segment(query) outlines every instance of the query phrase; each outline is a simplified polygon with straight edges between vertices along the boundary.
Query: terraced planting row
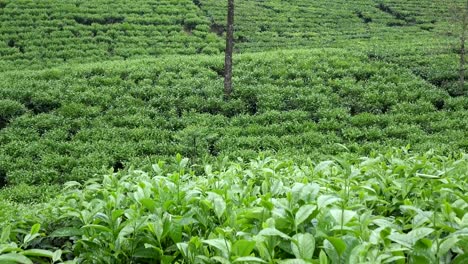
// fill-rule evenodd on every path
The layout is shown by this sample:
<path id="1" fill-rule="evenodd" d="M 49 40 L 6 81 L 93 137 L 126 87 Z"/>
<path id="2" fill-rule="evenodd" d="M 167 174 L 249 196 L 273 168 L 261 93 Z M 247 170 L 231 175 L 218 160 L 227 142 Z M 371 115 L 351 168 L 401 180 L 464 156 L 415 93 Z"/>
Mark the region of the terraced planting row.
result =
<path id="1" fill-rule="evenodd" d="M 225 1 L 204 0 L 196 1 L 185 0 L 181 1 L 167 0 L 154 2 L 148 1 L 116 1 L 102 0 L 96 1 L 46 0 L 40 1 L 22 0 L 18 1 L 2 0 L 0 6 L 0 57 L 0 71 L 5 71 L 24 68 L 31 69 L 38 69 L 66 63 L 78 63 L 152 56 L 159 56 L 163 54 L 217 54 L 224 50 L 223 38 L 226 10 Z M 327 47 L 350 48 L 357 43 L 375 44 L 384 43 L 403 44 L 409 41 L 424 39 L 429 46 L 433 45 L 433 39 L 447 32 L 447 3 L 435 4 L 428 2 L 419 14 L 414 9 L 415 1 L 374 1 L 370 0 L 348 1 L 341 0 L 325 1 L 240 1 L 236 2 L 236 48 L 238 52 L 263 51 L 282 48 Z M 453 40 L 455 36 L 444 36 L 444 38 Z"/>
<path id="2" fill-rule="evenodd" d="M 1 129 L 0 134 L 0 173 L 2 185 L 11 186 L 19 184 L 62 183 L 69 180 L 84 180 L 111 167 L 116 171 L 132 164 L 136 166 L 180 153 L 198 164 L 221 157 L 254 157 L 261 151 L 280 156 L 296 155 L 297 160 L 349 152 L 359 155 L 365 155 L 392 147 L 411 146 L 413 150 L 424 151 L 432 149 L 445 154 L 468 148 L 468 97 L 452 97 L 446 92 L 417 77 L 410 71 L 397 65 L 371 60 L 364 54 L 337 49 L 320 49 L 316 50 L 269 53 L 245 54 L 236 58 L 233 99 L 227 102 L 222 100 L 222 57 L 178 57 L 170 56 L 155 60 L 98 63 L 63 67 L 40 71 L 17 71 L 2 74 L 0 80 Z"/>
<path id="3" fill-rule="evenodd" d="M 101 0 L 95 1 L 45 0 L 41 1 L 23 0 L 2 0 L 0 6 L 0 22 L 2 26 L 0 30 L 0 71 L 4 71 L 25 68 L 43 68 L 47 66 L 65 63 L 86 62 L 129 58 L 139 56 L 154 56 L 164 54 L 176 54 L 219 53 L 223 48 L 222 39 L 210 32 L 210 23 L 199 9 L 190 0 L 134 1 L 117 1 Z"/>
<path id="4" fill-rule="evenodd" d="M 277 48 L 312 47 L 336 46 L 338 41 L 340 47 L 347 47 L 342 43 L 370 42 L 379 41 L 383 38 L 387 41 L 403 42 L 407 39 L 424 38 L 430 42 L 430 38 L 437 36 L 433 31 L 437 32 L 446 28 L 448 8 L 446 4 L 432 5 L 429 0 L 425 12 L 417 14 L 411 11 L 415 1 L 398 1 L 398 5 L 392 2 L 367 0 L 353 1 L 338 0 L 328 1 L 241 1 L 236 3 L 236 14 L 241 18 L 236 21 L 236 33 L 239 51 L 252 50 L 261 50 Z M 201 7 L 222 33 L 225 17 L 226 1 L 200 0 Z"/>

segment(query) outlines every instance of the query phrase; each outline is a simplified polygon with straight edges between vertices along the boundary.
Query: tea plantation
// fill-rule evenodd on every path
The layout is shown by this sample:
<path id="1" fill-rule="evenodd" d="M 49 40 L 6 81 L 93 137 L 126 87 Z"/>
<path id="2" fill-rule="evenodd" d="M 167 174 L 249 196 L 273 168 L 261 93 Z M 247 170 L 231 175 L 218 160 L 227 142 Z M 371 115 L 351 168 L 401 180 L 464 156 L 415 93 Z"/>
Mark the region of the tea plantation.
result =
<path id="1" fill-rule="evenodd" d="M 0 0 L 0 263 L 398 263 L 468 263 L 468 86 L 459 86 L 460 21 L 453 11 L 462 8 L 466 1 L 336 0 L 236 0 L 235 47 L 232 97 L 226 100 L 223 95 L 226 0 L 93 1 L 77 0 Z"/>

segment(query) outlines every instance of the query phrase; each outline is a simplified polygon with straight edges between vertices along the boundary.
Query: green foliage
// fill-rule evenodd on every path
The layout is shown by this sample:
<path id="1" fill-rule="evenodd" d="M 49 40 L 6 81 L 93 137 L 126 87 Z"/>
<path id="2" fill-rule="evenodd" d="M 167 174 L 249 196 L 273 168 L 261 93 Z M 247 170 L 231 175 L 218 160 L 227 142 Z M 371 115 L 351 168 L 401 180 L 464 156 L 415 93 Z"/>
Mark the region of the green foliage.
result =
<path id="1" fill-rule="evenodd" d="M 449 158 L 428 153 L 416 157 L 403 150 L 395 150 L 372 158 L 363 158 L 355 162 L 339 159 L 299 164 L 267 158 L 258 158 L 247 163 L 238 163 L 206 165 L 200 174 L 190 169 L 189 160 L 180 156 L 170 163 L 159 162 L 153 165 L 151 171 L 132 170 L 128 172 L 107 174 L 103 179 L 92 179 L 82 185 L 76 182 L 66 183 L 64 194 L 47 204 L 32 208 L 34 217 L 19 214 L 20 222 L 12 221 L 0 225 L 3 234 L 0 243 L 0 258 L 35 259 L 56 261 L 60 259 L 96 263 L 244 263 L 450 263 L 451 259 L 462 259 L 466 252 L 468 205 L 466 200 L 468 160 L 464 154 Z"/>
<path id="2" fill-rule="evenodd" d="M 9 122 L 11 118 L 12 119 L 23 114 L 25 111 L 26 113 L 26 108 L 20 103 L 19 102 L 7 99 L 3 99 L 1 100 L 0 101 L 0 129 L 4 128 Z"/>
<path id="3" fill-rule="evenodd" d="M 165 159 L 177 153 L 189 157 L 192 162 L 203 163 L 227 156 L 232 157 L 252 158 L 263 152 L 278 156 L 296 156 L 299 162 L 308 156 L 319 157 L 326 155 L 367 155 L 394 147 L 410 146 L 415 152 L 433 149 L 445 155 L 458 150 L 467 150 L 466 133 L 468 131 L 466 97 L 453 97 L 414 75 L 411 71 L 393 64 L 380 61 L 369 61 L 366 54 L 338 49 L 320 49 L 270 52 L 237 56 L 234 79 L 236 88 L 230 101 L 224 101 L 222 97 L 222 56 L 167 57 L 158 59 L 78 65 L 34 72 L 30 71 L 19 71 L 0 74 L 0 94 L 17 109 L 7 126 L 0 131 L 0 170 L 9 185 L 59 183 L 74 180 L 82 182 L 96 174 L 103 174 L 111 167 L 116 171 L 135 165 L 142 165 L 149 160 Z M 23 102 L 27 109 L 12 101 Z"/>

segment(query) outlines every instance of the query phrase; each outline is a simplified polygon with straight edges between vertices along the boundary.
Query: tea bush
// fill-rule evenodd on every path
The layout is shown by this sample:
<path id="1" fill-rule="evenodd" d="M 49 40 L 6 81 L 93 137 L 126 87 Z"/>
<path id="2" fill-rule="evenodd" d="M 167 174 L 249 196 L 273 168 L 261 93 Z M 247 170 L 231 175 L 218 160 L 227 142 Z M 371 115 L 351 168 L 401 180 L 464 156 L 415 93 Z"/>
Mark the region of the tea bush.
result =
<path id="1" fill-rule="evenodd" d="M 50 202 L 35 207 L 32 212 L 24 211 L 1 224 L 0 259 L 29 263 L 25 257 L 35 261 L 78 263 L 248 263 L 463 263 L 467 258 L 468 201 L 466 202 L 468 161 L 466 154 L 458 154 L 452 157 L 437 156 L 433 152 L 415 156 L 404 149 L 355 160 L 335 159 L 318 162 L 295 163 L 289 160 L 278 160 L 263 156 L 249 161 L 230 162 L 226 160 L 194 170 L 188 159 L 180 156 L 168 163 L 160 161 L 148 169 L 106 174 L 103 178 L 89 180 L 83 184 L 76 182 L 66 183 L 64 193 Z"/>
<path id="2" fill-rule="evenodd" d="M 226 156 L 252 158 L 260 151 L 281 156 L 312 156 L 335 155 L 346 152 L 340 145 L 347 146 L 351 152 L 360 155 L 367 155 L 372 151 L 385 150 L 389 147 L 402 147 L 410 144 L 415 152 L 435 149 L 441 153 L 467 149 L 466 134 L 468 130 L 466 101 L 464 97 L 456 98 L 419 78 L 410 71 L 394 64 L 378 61 L 368 61 L 366 54 L 338 49 L 312 50 L 247 54 L 237 57 L 234 79 L 235 90 L 231 101 L 222 100 L 222 78 L 216 73 L 222 64 L 222 56 L 197 56 L 188 58 L 171 56 L 160 59 L 91 64 L 63 67 L 40 71 L 19 71 L 4 73 L 0 79 L 0 95 L 20 109 L 0 133 L 1 167 L 8 185 L 58 183 L 74 180 L 83 181 L 110 168 L 116 169 L 141 164 L 148 160 L 163 159 L 179 152 L 195 161 L 207 161 Z M 444 103 L 443 107 L 437 107 L 439 101 Z M 367 76 L 365 81 L 358 76 Z"/>

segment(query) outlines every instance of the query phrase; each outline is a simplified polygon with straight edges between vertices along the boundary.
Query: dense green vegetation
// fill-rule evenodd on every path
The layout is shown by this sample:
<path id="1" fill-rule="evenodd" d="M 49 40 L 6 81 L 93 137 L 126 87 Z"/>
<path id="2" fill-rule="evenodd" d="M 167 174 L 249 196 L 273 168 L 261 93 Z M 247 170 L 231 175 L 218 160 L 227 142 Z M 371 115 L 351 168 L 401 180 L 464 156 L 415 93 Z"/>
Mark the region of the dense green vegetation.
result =
<path id="1" fill-rule="evenodd" d="M 154 159 L 179 153 L 194 159 L 230 156 L 254 157 L 258 151 L 287 155 L 319 157 L 325 154 L 334 155 L 345 151 L 341 145 L 345 146 L 353 153 L 364 155 L 391 147 L 411 145 L 414 150 L 425 151 L 434 148 L 444 153 L 468 149 L 468 97 L 452 97 L 444 91 L 433 86 L 397 65 L 376 61 L 369 61 L 365 55 L 334 49 L 248 54 L 237 57 L 234 81 L 237 85 L 231 101 L 222 101 L 221 57 L 170 57 L 153 60 L 90 64 L 33 72 L 12 72 L 3 74 L 0 83 L 0 93 L 6 108 L 4 126 L 0 133 L 2 148 L 0 164 L 4 172 L 7 184 L 19 184 L 62 183 L 69 180 L 84 180 L 100 170 L 132 164 L 144 164 Z"/>
<path id="2" fill-rule="evenodd" d="M 468 117 L 468 87 L 458 85 L 459 24 L 451 19 L 450 6 L 462 5 L 466 1 L 398 0 L 236 0 L 234 75 L 234 92 L 228 101 L 223 98 L 223 59 L 226 1 L 206 0 L 111 1 L 107 0 L 0 0 L 0 263 L 371 263 L 468 263 L 468 255 Z"/>
<path id="3" fill-rule="evenodd" d="M 468 247 L 468 203 L 466 199 L 468 160 L 466 155 L 449 158 L 428 153 L 420 156 L 413 156 L 404 151 L 395 151 L 363 159 L 352 164 L 342 160 L 331 160 L 299 166 L 289 161 L 279 161 L 269 158 L 261 158 L 248 162 L 208 165 L 199 174 L 190 169 L 189 160 L 178 157 L 170 164 L 156 163 L 149 171 L 130 171 L 126 173 L 108 174 L 102 179 L 91 179 L 83 185 L 73 182 L 67 184 L 65 193 L 49 204 L 38 206 L 34 212 L 23 211 L 4 229 L 0 243 L 0 260 L 17 259 L 26 256 L 35 261 L 44 260 L 55 262 L 72 259 L 80 263 L 187 263 L 405 263 L 405 258 L 412 263 L 466 263 Z"/>
<path id="4" fill-rule="evenodd" d="M 209 31 L 209 21 L 205 19 L 202 12 L 189 0 L 127 1 L 111 1 L 107 0 L 87 1 L 63 0 L 2 0 L 0 6 L 0 22 L 2 26 L 0 30 L 0 71 L 5 71 L 22 68 L 42 68 L 46 66 L 66 63 L 87 62 L 102 60 L 123 59 L 174 53 L 179 54 L 218 53 L 224 48 L 221 39 Z"/>
<path id="5" fill-rule="evenodd" d="M 434 0 L 416 1 L 386 1 L 364 0 L 351 1 L 341 0 L 328 0 L 310 1 L 302 0 L 286 1 L 275 0 L 271 1 L 237 1 L 236 12 L 241 18 L 237 22 L 236 26 L 237 46 L 240 51 L 251 50 L 262 51 L 266 49 L 308 47 L 332 46 L 357 43 L 391 42 L 393 44 L 400 44 L 401 40 L 410 39 L 424 39 L 428 41 L 436 36 L 435 32 L 440 32 L 446 30 L 448 10 L 447 5 L 434 3 Z M 223 28 L 225 17 L 226 1 L 206 0 L 201 0 L 201 9 L 204 10 L 219 32 L 223 32 Z"/>

